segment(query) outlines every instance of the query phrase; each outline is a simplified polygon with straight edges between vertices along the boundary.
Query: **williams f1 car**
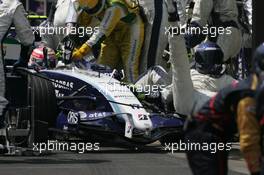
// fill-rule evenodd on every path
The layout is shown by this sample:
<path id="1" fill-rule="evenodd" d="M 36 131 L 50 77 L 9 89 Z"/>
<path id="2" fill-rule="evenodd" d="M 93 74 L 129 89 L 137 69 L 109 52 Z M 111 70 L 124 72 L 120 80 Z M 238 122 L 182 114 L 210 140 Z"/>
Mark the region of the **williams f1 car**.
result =
<path id="1" fill-rule="evenodd" d="M 86 140 L 93 139 L 103 141 L 113 141 L 144 145 L 154 142 L 158 140 L 162 143 L 167 142 L 177 142 L 181 137 L 184 119 L 176 114 L 169 114 L 159 109 L 159 105 L 149 103 L 139 99 L 135 92 L 131 88 L 132 86 L 119 81 L 117 77 L 120 77 L 116 70 L 112 71 L 104 66 L 94 64 L 90 64 L 86 69 L 80 69 L 76 64 L 73 66 L 66 65 L 52 70 L 47 69 L 41 70 L 18 68 L 14 70 L 7 66 L 6 71 L 7 91 L 6 96 L 10 103 L 8 108 L 7 119 L 8 126 L 7 131 L 8 139 L 11 145 L 28 147 L 37 142 L 47 142 L 47 140 L 61 139 L 66 141 L 76 137 Z M 70 60 L 63 57 L 64 63 Z"/>
<path id="2" fill-rule="evenodd" d="M 106 75 L 99 65 L 99 70 L 82 70 L 75 67 L 67 68 L 61 68 L 53 70 L 45 70 L 37 71 L 28 69 L 18 68 L 15 75 L 13 71 L 7 73 L 7 97 L 10 102 L 8 117 L 8 136 L 10 143 L 15 146 L 27 146 L 35 142 L 45 142 L 50 139 L 58 139 L 69 140 L 73 137 L 77 137 L 85 140 L 93 139 L 103 141 L 120 142 L 143 145 L 160 140 L 162 143 L 176 141 L 180 138 L 183 126 L 184 120 L 176 114 L 170 114 L 157 110 L 157 106 L 152 108 L 150 104 L 147 105 L 139 100 L 128 85 L 119 81 L 112 76 Z"/>

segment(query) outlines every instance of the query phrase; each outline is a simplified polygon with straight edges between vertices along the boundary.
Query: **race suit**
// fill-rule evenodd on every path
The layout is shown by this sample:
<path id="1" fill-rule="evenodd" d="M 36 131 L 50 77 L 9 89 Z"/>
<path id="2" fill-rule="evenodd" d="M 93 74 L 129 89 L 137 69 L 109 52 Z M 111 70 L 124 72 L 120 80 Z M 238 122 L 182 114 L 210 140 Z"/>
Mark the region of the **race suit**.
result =
<path id="1" fill-rule="evenodd" d="M 172 37 L 169 37 L 171 56 L 170 60 L 172 67 L 172 76 L 160 67 L 155 67 L 146 72 L 136 81 L 136 85 L 144 86 L 149 85 L 158 85 L 159 87 L 163 86 L 161 92 L 161 97 L 164 104 L 169 104 L 173 99 L 174 108 L 177 113 L 184 115 L 189 115 L 193 112 L 197 111 L 205 102 L 217 92 L 221 89 L 231 84 L 235 80 L 230 76 L 225 74 L 218 78 L 212 78 L 211 76 L 199 73 L 197 70 L 193 69 L 190 70 L 190 65 L 188 61 L 187 51 L 185 45 L 183 36 L 180 35 Z M 164 89 L 164 84 L 166 86 Z"/>
<path id="2" fill-rule="evenodd" d="M 193 69 L 190 70 L 190 76 L 191 74 L 190 80 L 191 84 L 189 84 L 189 81 L 182 81 L 178 78 L 189 76 L 183 74 L 179 76 L 179 71 L 176 80 L 182 84 L 176 85 L 179 89 L 175 95 L 176 97 L 173 98 L 173 87 L 171 75 L 164 69 L 160 66 L 154 66 L 140 76 L 138 80 L 135 82 L 136 86 L 141 86 L 143 87 L 156 85 L 159 88 L 163 104 L 169 104 L 176 102 L 178 108 L 176 108 L 176 112 L 182 114 L 187 115 L 200 109 L 203 104 L 219 91 L 230 84 L 235 81 L 231 76 L 225 74 L 219 78 L 213 78 L 208 75 L 201 74 L 197 70 Z M 190 99 L 186 99 L 185 103 L 182 98 L 184 97 L 183 92 L 186 98 L 186 94 L 190 94 Z M 188 106 L 187 110 L 185 104 L 189 104 L 189 108 Z M 151 90 L 156 88 L 150 88 Z M 156 92 L 150 92 L 154 94 Z"/>
<path id="3" fill-rule="evenodd" d="M 73 5 L 74 0 L 58 0 L 55 7 L 54 18 L 49 21 L 45 21 L 39 26 L 42 27 L 49 27 L 53 28 L 54 26 L 54 34 L 48 34 L 50 33 L 43 31 L 45 32 L 42 36 L 42 42 L 47 46 L 52 49 L 56 50 L 59 44 L 67 35 L 72 34 L 76 35 L 78 27 L 97 27 L 95 26 L 99 24 L 97 20 L 93 20 L 93 18 L 86 13 L 81 10 L 77 11 L 75 10 L 74 3 Z M 79 35 L 83 38 L 86 34 L 87 33 L 81 33 Z M 81 26 L 76 26 L 77 22 Z M 92 32 L 88 33 L 87 34 L 91 34 Z"/>
<path id="4" fill-rule="evenodd" d="M 114 69 L 119 68 L 117 69 L 123 68 L 125 72 L 126 78 L 128 81 L 132 82 L 138 77 L 139 73 L 139 66 L 140 56 L 144 40 L 144 24 L 139 14 L 139 8 L 132 9 L 122 0 L 107 0 L 106 5 L 106 9 L 103 14 L 96 16 L 101 21 L 99 27 L 98 31 L 94 33 L 86 43 L 90 47 L 95 49 L 101 46 L 101 51 L 97 63 L 107 65 Z"/>
<path id="5" fill-rule="evenodd" d="M 143 10 L 145 17 L 145 38 L 144 45 L 142 53 L 140 69 L 140 73 L 144 73 L 148 69 L 156 65 L 159 65 L 166 69 L 167 65 L 167 60 L 163 59 L 164 50 L 165 50 L 168 44 L 168 38 L 166 34 L 166 27 L 168 27 L 168 14 L 166 5 L 164 0 L 156 0 L 152 1 L 146 0 L 139 0 L 139 3 Z M 186 15 L 185 11 L 186 5 L 186 0 L 177 0 L 177 10 L 180 18 L 180 22 L 183 26 L 186 21 Z"/>
<path id="6" fill-rule="evenodd" d="M 17 36 L 19 40 L 22 45 L 22 51 L 20 52 L 23 52 L 23 46 L 27 46 L 32 45 L 32 44 L 34 40 L 34 36 L 29 23 L 26 17 L 25 16 L 26 13 L 23 7 L 22 3 L 21 3 L 17 0 L 1 0 L 0 3 L 0 41 L 2 42 L 12 23 L 14 24 Z M 2 59 L 3 55 L 2 50 L 1 48 L 0 55 L 1 59 L 0 60 L 0 116 L 4 115 L 3 114 L 3 111 L 7 104 L 8 103 L 6 99 L 4 98 L 5 94 L 5 77 Z M 1 125 L 0 128 L 2 127 Z"/>
<path id="7" fill-rule="evenodd" d="M 258 82 L 256 75 L 252 75 L 247 79 L 238 83 L 235 83 L 225 88 L 214 96 L 191 118 L 186 122 L 186 127 L 184 143 L 191 145 L 197 145 L 194 147 L 189 147 L 187 151 L 187 157 L 192 171 L 194 175 L 222 175 L 227 174 L 227 169 L 228 151 L 230 151 L 232 147 L 231 143 L 234 135 L 239 129 L 240 139 L 240 145 L 248 164 L 251 173 L 259 172 L 260 166 L 260 138 L 258 133 L 260 133 L 260 128 L 255 116 L 255 99 L 254 101 L 255 92 Z"/>
<path id="8" fill-rule="evenodd" d="M 236 0 L 196 0 L 195 3 L 191 23 L 196 27 L 200 27 L 203 29 L 208 23 L 209 27 L 216 27 L 216 31 L 219 27 L 223 27 L 226 29 L 224 33 L 222 32 L 215 36 L 215 31 L 212 38 L 212 33 L 209 34 L 212 40 L 216 40 L 217 45 L 221 48 L 224 54 L 224 62 L 231 58 L 235 57 L 239 52 L 241 47 L 242 39 L 241 33 L 238 27 L 238 12 L 236 2 Z M 197 37 L 193 37 L 187 42 L 190 42 L 188 47 L 193 47 L 200 43 L 204 38 L 200 34 L 201 38 L 196 36 Z"/>
<path id="9" fill-rule="evenodd" d="M 56 10 L 54 14 L 54 18 L 52 20 L 53 23 L 49 24 L 47 24 L 47 21 L 44 22 L 39 26 L 44 27 L 53 27 L 57 28 L 57 29 L 61 27 L 65 27 L 67 17 L 69 16 L 67 12 L 68 12 L 70 7 L 71 7 L 71 0 L 58 0 L 56 6 Z M 68 34 L 65 32 L 60 32 L 65 30 L 59 30 L 61 31 L 53 34 L 43 33 L 42 40 L 46 45 L 48 47 L 54 49 L 52 50 L 56 50 L 59 44 L 59 42 Z"/>

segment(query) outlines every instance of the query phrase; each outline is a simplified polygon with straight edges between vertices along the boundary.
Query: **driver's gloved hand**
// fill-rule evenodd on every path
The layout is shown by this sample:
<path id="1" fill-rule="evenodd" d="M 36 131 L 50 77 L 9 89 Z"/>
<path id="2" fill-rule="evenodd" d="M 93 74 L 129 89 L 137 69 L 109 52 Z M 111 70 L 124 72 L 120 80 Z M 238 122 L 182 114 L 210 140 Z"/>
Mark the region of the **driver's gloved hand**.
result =
<path id="1" fill-rule="evenodd" d="M 14 63 L 13 68 L 14 66 L 14 69 L 18 67 L 22 67 L 26 68 L 28 67 L 28 63 L 30 56 L 31 53 L 33 48 L 31 47 L 33 46 L 27 46 L 21 45 L 21 48 L 20 57 L 18 61 Z"/>
<path id="2" fill-rule="evenodd" d="M 63 55 L 64 60 L 64 64 L 70 64 L 72 61 L 72 53 L 74 49 L 74 44 L 70 38 L 70 36 L 66 36 L 65 38 L 64 45 L 64 57 Z"/>
<path id="3" fill-rule="evenodd" d="M 72 59 L 78 60 L 82 59 L 82 58 L 88 54 L 88 53 L 92 51 L 91 47 L 87 44 L 86 43 L 84 44 L 78 49 L 76 49 L 73 53 L 72 57 L 74 58 Z"/>

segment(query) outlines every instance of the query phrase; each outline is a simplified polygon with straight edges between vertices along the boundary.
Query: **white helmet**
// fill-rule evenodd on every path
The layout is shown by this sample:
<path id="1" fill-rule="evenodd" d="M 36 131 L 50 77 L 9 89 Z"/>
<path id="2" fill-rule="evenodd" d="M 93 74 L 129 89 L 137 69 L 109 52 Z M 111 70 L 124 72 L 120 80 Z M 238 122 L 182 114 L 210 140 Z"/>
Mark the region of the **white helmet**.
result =
<path id="1" fill-rule="evenodd" d="M 28 65 L 29 67 L 34 68 L 40 69 L 51 68 L 55 68 L 57 63 L 55 51 L 52 49 L 47 47 L 40 47 L 35 49 L 34 49 L 32 53 L 31 54 L 30 59 Z M 45 59 L 44 51 L 43 53 L 44 48 L 47 50 L 47 55 Z"/>

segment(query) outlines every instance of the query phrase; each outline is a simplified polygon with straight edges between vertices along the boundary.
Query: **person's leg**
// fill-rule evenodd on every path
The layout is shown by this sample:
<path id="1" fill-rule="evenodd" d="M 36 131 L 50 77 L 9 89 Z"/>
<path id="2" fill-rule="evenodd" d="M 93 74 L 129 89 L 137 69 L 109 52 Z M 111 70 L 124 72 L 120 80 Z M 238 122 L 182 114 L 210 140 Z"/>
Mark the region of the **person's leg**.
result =
<path id="1" fill-rule="evenodd" d="M 153 66 L 158 65 L 159 65 L 166 69 L 167 65 L 167 63 L 165 59 L 163 59 L 164 50 L 165 50 L 168 43 L 168 39 L 165 33 L 166 33 L 166 27 L 168 24 L 168 16 L 166 6 L 164 2 L 164 0 L 160 0 L 148 1 L 150 2 L 139 0 L 140 4 L 143 8 L 146 15 L 147 20 L 145 23 L 145 34 L 144 43 L 140 64 L 140 73 L 142 73 L 146 71 Z"/>
<path id="2" fill-rule="evenodd" d="M 131 25 L 129 27 L 127 31 L 124 31 L 127 33 L 122 34 L 124 37 L 122 41 L 119 46 L 120 48 L 123 65 L 126 77 L 126 78 L 129 82 L 133 82 L 138 78 L 139 74 L 139 65 L 142 48 L 144 39 L 144 24 L 142 20 L 139 16 L 137 16 L 136 21 Z"/>
<path id="3" fill-rule="evenodd" d="M 149 86 L 156 85 L 162 85 L 169 86 L 167 85 L 171 84 L 171 78 L 164 68 L 160 66 L 153 66 L 142 74 L 140 76 L 136 81 L 135 84 L 138 85 L 144 86 L 149 85 Z"/>
<path id="4" fill-rule="evenodd" d="M 0 129 L 4 127 L 4 111 L 8 102 L 5 98 L 5 76 L 4 69 L 1 56 L 0 57 Z"/>
<path id="5" fill-rule="evenodd" d="M 114 42 L 113 41 L 113 37 L 115 36 L 110 35 L 110 37 L 105 40 L 101 45 L 101 48 L 99 57 L 97 61 L 98 64 L 106 65 L 112 68 L 113 69 L 119 69 L 120 67 L 120 54 L 118 48 Z"/>
<path id="6" fill-rule="evenodd" d="M 2 150 L 6 150 L 4 149 L 4 145 L 6 145 L 6 135 L 5 118 L 5 109 L 8 102 L 5 98 L 5 78 L 4 69 L 1 56 L 0 57 L 0 153 L 4 153 L 3 152 Z"/>
<path id="7" fill-rule="evenodd" d="M 158 103 L 162 103 L 164 109 L 169 110 L 168 107 L 174 106 L 172 104 L 172 90 L 171 79 L 172 79 L 170 74 L 166 72 L 164 68 L 160 66 L 154 66 L 141 75 L 135 83 L 136 87 L 144 87 L 144 89 L 146 89 L 150 88 L 151 93 L 156 93 L 151 91 L 155 90 L 156 91 L 158 87 L 158 94 L 159 92 L 158 99 L 161 99 L 157 101 L 156 99 L 157 104 Z"/>
<path id="8" fill-rule="evenodd" d="M 187 150 L 186 150 L 188 162 L 191 169 L 194 175 L 227 175 L 227 165 L 228 151 L 222 151 L 216 150 L 217 146 L 221 139 L 213 130 L 209 123 L 192 121 L 192 122 L 188 123 L 188 126 L 185 132 L 184 142 L 189 145 Z"/>

